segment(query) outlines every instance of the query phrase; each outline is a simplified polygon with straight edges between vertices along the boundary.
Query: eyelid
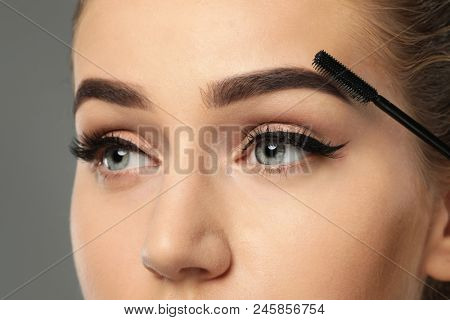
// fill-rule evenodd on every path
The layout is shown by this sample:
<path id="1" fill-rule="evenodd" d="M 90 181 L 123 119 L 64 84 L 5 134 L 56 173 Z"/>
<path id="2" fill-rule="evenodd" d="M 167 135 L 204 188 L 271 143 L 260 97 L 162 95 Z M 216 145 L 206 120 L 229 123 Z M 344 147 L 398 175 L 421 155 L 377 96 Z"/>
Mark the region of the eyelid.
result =
<path id="1" fill-rule="evenodd" d="M 350 141 L 340 144 L 335 144 L 327 139 L 320 137 L 313 133 L 311 129 L 301 125 L 278 123 L 265 123 L 247 130 L 243 130 L 242 132 L 245 136 L 233 155 L 233 159 L 237 162 L 245 161 L 254 151 L 257 143 L 260 136 L 266 133 L 274 134 L 275 133 L 283 133 L 287 136 L 296 136 L 294 139 L 294 143 L 290 143 L 290 139 L 287 137 L 282 137 L 288 139 L 287 143 L 297 147 L 308 153 L 308 159 L 312 158 L 316 159 L 323 158 L 334 158 L 334 159 L 342 157 L 342 154 L 338 151 Z M 261 164 L 261 166 L 267 167 L 267 165 Z M 297 144 L 295 141 L 301 142 Z"/>
<path id="2" fill-rule="evenodd" d="M 124 147 L 131 152 L 142 153 L 151 160 L 149 161 L 158 164 L 150 166 L 151 167 L 159 166 L 162 162 L 160 155 L 146 140 L 139 136 L 125 131 L 119 132 L 114 132 L 109 135 L 115 138 L 119 139 L 125 143 L 128 147 Z M 105 176 L 110 177 L 119 177 L 127 174 L 131 175 L 135 175 L 139 173 L 140 168 L 137 168 L 118 170 L 115 171 L 106 169 L 102 161 L 99 161 L 93 165 Z M 105 147 L 99 157 L 99 158 L 103 160 L 104 154 L 108 147 Z M 104 136 L 108 138 L 108 134 Z M 121 144 L 118 144 L 119 149 Z M 115 146 L 110 146 L 113 148 Z"/>
<path id="3" fill-rule="evenodd" d="M 117 138 L 123 141 L 127 144 L 136 148 L 136 150 L 132 150 L 138 152 L 142 152 L 150 155 L 153 151 L 154 149 L 150 144 L 150 143 L 140 136 L 127 131 L 113 131 L 115 132 L 108 133 L 104 135 L 105 138 L 112 137 Z"/>
<path id="4" fill-rule="evenodd" d="M 105 186 L 116 188 L 120 185 L 126 186 L 137 182 L 143 177 L 140 173 L 144 172 L 149 173 L 148 169 L 153 170 L 153 168 L 159 167 L 162 161 L 159 153 L 151 145 L 148 141 L 141 136 L 131 132 L 121 130 L 123 131 L 115 131 L 100 135 L 95 133 L 90 138 L 98 142 L 96 143 L 97 153 L 95 157 L 90 163 L 90 169 L 96 174 L 97 180 Z M 153 165 L 142 167 L 137 167 L 129 169 L 115 170 L 109 170 L 104 164 L 102 160 L 105 155 L 105 151 L 109 148 L 119 148 L 122 147 L 132 152 L 141 153 L 149 158 L 149 163 L 153 163 Z M 104 143 L 109 138 L 113 138 L 116 143 L 111 143 L 111 145 L 102 146 L 103 141 Z"/>
<path id="5" fill-rule="evenodd" d="M 284 132 L 292 134 L 298 134 L 305 135 L 309 137 L 313 138 L 319 141 L 324 141 L 324 139 L 316 136 L 312 131 L 312 130 L 304 126 L 300 125 L 287 124 L 277 123 L 264 123 L 266 124 L 259 125 L 255 127 L 250 130 L 244 130 L 245 137 L 244 138 L 245 143 L 242 144 L 241 150 L 244 151 L 253 143 L 258 136 L 266 132 Z"/>
<path id="6" fill-rule="evenodd" d="M 116 131 L 105 133 L 98 131 L 91 132 L 80 135 L 80 138 L 75 138 L 70 147 L 70 151 L 78 158 L 87 162 L 100 161 L 100 158 L 108 147 L 123 147 L 129 150 L 143 153 L 158 160 L 159 162 L 160 156 L 147 140 L 140 136 L 128 131 L 120 130 L 121 131 Z"/>

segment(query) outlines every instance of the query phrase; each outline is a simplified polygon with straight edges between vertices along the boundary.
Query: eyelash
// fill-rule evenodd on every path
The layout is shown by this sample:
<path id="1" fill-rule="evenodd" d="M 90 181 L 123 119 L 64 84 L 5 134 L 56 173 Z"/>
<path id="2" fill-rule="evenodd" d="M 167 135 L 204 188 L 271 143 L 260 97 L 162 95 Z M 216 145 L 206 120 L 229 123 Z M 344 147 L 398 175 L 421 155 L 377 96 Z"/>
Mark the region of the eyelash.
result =
<path id="1" fill-rule="evenodd" d="M 243 131 L 243 135 L 245 136 L 247 141 L 241 145 L 241 153 L 248 153 L 248 149 L 253 145 L 256 146 L 257 141 L 264 141 L 264 138 L 272 139 L 277 136 L 277 142 L 286 143 L 296 147 L 313 155 L 315 155 L 334 159 L 339 158 L 338 150 L 344 147 L 348 142 L 336 145 L 333 145 L 330 141 L 313 137 L 313 132 L 305 127 L 294 125 L 288 125 L 289 129 L 283 124 L 266 123 Z M 289 168 L 293 167 L 293 165 L 280 165 L 274 168 L 263 164 L 261 164 L 264 174 L 282 174 L 287 175 Z M 302 165 L 296 162 L 294 165 Z"/>
<path id="2" fill-rule="evenodd" d="M 114 135 L 106 136 L 99 132 L 91 132 L 93 133 L 81 135 L 80 138 L 75 137 L 72 141 L 70 147 L 70 152 L 77 158 L 83 160 L 87 162 L 92 162 L 96 161 L 97 164 L 101 162 L 101 158 L 104 155 L 105 151 L 111 148 L 119 148 L 124 149 L 128 151 L 134 152 L 147 153 L 140 149 L 133 143 L 129 141 Z"/>
<path id="3" fill-rule="evenodd" d="M 307 128 L 296 125 L 289 125 L 289 130 L 284 124 L 277 124 L 267 123 L 252 128 L 242 130 L 243 140 L 240 149 L 241 154 L 240 159 L 242 159 L 252 145 L 266 138 L 276 138 L 279 143 L 285 143 L 294 146 L 311 154 L 329 158 L 338 158 L 337 152 L 349 142 L 337 145 L 332 145 L 330 141 L 313 137 L 311 131 Z M 102 166 L 102 160 L 106 151 L 112 148 L 123 149 L 132 152 L 141 153 L 150 157 L 147 152 L 140 149 L 137 145 L 130 141 L 114 135 L 105 135 L 103 132 L 95 131 L 88 134 L 81 135 L 80 138 L 74 137 L 70 145 L 70 152 L 77 158 L 85 161 L 94 164 L 95 168 Z M 264 173 L 271 174 L 287 174 L 287 169 L 293 165 L 279 165 L 275 168 L 261 164 Z M 103 175 L 119 175 L 124 174 L 124 171 L 103 173 Z"/>
<path id="4" fill-rule="evenodd" d="M 276 135 L 280 135 L 283 142 L 287 142 L 308 152 L 331 158 L 335 158 L 338 150 L 344 146 L 348 142 L 338 145 L 332 145 L 331 142 L 323 139 L 317 139 L 312 136 L 312 132 L 304 127 L 290 125 L 296 131 L 290 131 L 280 124 L 275 124 L 275 128 L 272 128 L 271 124 L 264 124 L 250 130 L 244 130 L 243 133 L 247 136 L 248 142 L 242 147 L 242 151 L 247 150 L 250 145 L 255 142 L 262 139 L 264 135 L 272 136 Z"/>

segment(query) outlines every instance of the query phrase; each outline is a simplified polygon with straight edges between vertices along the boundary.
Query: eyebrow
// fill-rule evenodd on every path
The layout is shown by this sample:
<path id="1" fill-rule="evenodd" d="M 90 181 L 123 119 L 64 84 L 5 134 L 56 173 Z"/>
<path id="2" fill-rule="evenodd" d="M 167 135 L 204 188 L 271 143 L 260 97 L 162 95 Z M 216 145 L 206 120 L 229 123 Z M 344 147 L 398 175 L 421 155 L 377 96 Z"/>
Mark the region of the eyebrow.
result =
<path id="1" fill-rule="evenodd" d="M 264 94 L 286 89 L 302 89 L 300 88 L 314 89 L 322 93 L 332 95 L 348 103 L 352 102 L 345 94 L 341 92 L 337 86 L 318 73 L 310 70 L 296 67 L 284 67 L 258 71 L 243 74 L 229 77 L 219 81 L 212 82 L 208 85 L 206 90 L 200 90 L 204 103 L 211 108 L 223 107 L 237 101 Z"/>
<path id="2" fill-rule="evenodd" d="M 234 102 L 276 91 L 287 89 L 298 89 L 303 88 L 314 89 L 320 92 L 334 96 L 347 103 L 351 103 L 351 100 L 343 93 L 339 89 L 335 84 L 316 72 L 306 69 L 295 67 L 284 67 L 256 71 L 242 74 L 235 75 L 216 81 L 209 82 L 205 90 L 200 87 L 200 93 L 207 108 L 218 108 L 226 106 Z M 121 81 L 96 78 L 89 78 L 82 81 L 75 95 L 73 112 L 75 113 L 84 102 L 89 99 L 96 99 L 125 107 L 144 109 L 153 109 L 155 105 L 143 92 L 139 87 Z"/>
<path id="3" fill-rule="evenodd" d="M 96 99 L 115 104 L 120 106 L 144 109 L 151 109 L 152 103 L 145 95 L 140 88 L 121 81 L 97 78 L 89 78 L 84 80 L 83 80 L 76 92 L 73 108 L 73 113 L 75 114 L 81 105 L 86 101 L 90 99 Z"/>

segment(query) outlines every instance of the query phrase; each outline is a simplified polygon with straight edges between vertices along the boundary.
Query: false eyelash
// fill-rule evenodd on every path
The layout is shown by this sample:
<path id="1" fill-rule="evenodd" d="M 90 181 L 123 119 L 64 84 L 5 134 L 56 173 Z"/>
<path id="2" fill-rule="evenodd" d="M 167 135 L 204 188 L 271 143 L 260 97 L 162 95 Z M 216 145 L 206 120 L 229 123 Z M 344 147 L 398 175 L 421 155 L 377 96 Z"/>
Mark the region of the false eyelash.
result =
<path id="1" fill-rule="evenodd" d="M 247 150 L 250 145 L 256 142 L 268 140 L 271 141 L 273 140 L 279 143 L 288 143 L 313 154 L 317 154 L 325 157 L 336 158 L 336 152 L 347 144 L 348 141 L 342 144 L 334 145 L 329 141 L 312 137 L 312 132 L 304 127 L 298 127 L 297 131 L 290 131 L 281 125 L 277 128 L 272 128 L 267 123 L 264 130 L 264 126 L 260 126 L 248 131 L 244 130 L 244 133 L 247 137 L 248 142 L 242 147 L 242 151 Z"/>
<path id="2" fill-rule="evenodd" d="M 109 148 L 114 147 L 136 152 L 143 152 L 133 143 L 129 141 L 113 135 L 109 136 L 105 136 L 98 132 L 93 132 L 93 133 L 81 135 L 80 138 L 74 137 L 69 147 L 70 151 L 76 158 L 81 159 L 87 162 L 91 162 L 95 160 L 100 160 L 99 152 L 100 152 Z"/>

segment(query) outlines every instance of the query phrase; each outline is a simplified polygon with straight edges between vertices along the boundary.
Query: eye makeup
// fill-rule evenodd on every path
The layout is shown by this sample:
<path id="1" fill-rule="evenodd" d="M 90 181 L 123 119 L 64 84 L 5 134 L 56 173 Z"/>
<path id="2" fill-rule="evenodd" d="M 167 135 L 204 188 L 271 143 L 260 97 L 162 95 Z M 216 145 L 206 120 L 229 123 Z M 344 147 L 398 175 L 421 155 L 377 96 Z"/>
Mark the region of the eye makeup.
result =
<path id="1" fill-rule="evenodd" d="M 269 123 L 267 124 L 260 125 L 245 133 L 247 140 L 241 149 L 245 151 L 251 143 L 255 142 L 268 141 L 273 140 L 282 143 L 289 143 L 303 149 L 308 152 L 314 153 L 326 157 L 334 157 L 336 151 L 343 147 L 346 143 L 338 145 L 332 145 L 330 141 L 314 137 L 312 131 L 303 126 L 279 124 L 274 124 Z"/>
<path id="2" fill-rule="evenodd" d="M 318 137 L 309 129 L 303 126 L 283 123 L 265 123 L 241 130 L 241 141 L 238 146 L 238 155 L 233 157 L 236 162 L 260 169 L 265 173 L 275 174 L 288 173 L 288 169 L 303 166 L 308 161 L 323 158 L 339 158 L 339 150 L 345 146 L 348 142 L 340 144 L 333 144 L 328 140 Z M 100 177 L 107 179 L 115 177 L 137 176 L 146 169 L 160 167 L 163 160 L 149 143 L 140 138 L 136 134 L 126 131 L 115 131 L 104 134 L 101 130 L 83 134 L 78 138 L 74 138 L 70 147 L 71 153 L 76 157 L 92 165 L 93 170 L 98 173 Z"/>
<path id="3" fill-rule="evenodd" d="M 348 142 L 340 144 L 334 145 L 329 141 L 322 138 L 315 137 L 310 129 L 298 125 L 274 123 L 267 123 L 256 127 L 246 132 L 242 132 L 245 137 L 240 148 L 241 155 L 240 160 L 244 158 L 249 164 L 257 169 L 262 169 L 263 173 L 277 174 L 286 173 L 297 166 L 302 166 L 314 157 L 335 158 L 339 157 L 338 151 L 345 146 Z"/>
<path id="4" fill-rule="evenodd" d="M 73 155 L 78 158 L 87 162 L 91 162 L 95 160 L 98 160 L 99 152 L 105 149 L 116 148 L 126 149 L 127 150 L 137 152 L 143 152 L 135 144 L 128 140 L 122 138 L 116 135 L 103 135 L 97 132 L 92 133 L 83 135 L 79 138 L 74 138 L 70 146 L 70 150 Z"/>
<path id="5" fill-rule="evenodd" d="M 88 134 L 81 135 L 80 138 L 74 138 L 70 146 L 71 153 L 77 158 L 91 164 L 93 170 L 97 172 L 101 178 L 105 180 L 113 178 L 121 178 L 127 176 L 136 176 L 148 169 L 157 167 L 161 164 L 159 158 L 155 151 L 146 143 L 137 138 L 135 134 L 120 131 L 104 134 L 99 131 L 95 131 Z"/>

